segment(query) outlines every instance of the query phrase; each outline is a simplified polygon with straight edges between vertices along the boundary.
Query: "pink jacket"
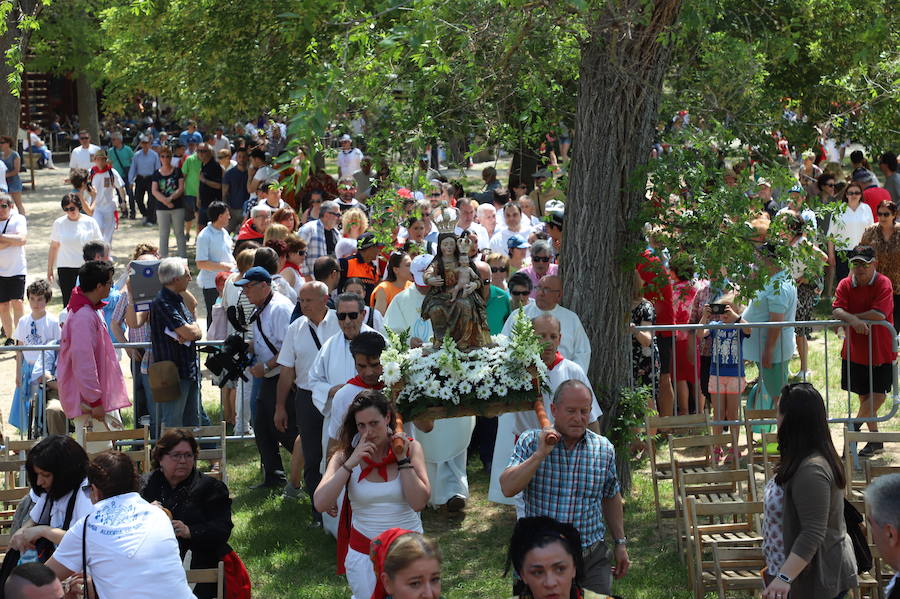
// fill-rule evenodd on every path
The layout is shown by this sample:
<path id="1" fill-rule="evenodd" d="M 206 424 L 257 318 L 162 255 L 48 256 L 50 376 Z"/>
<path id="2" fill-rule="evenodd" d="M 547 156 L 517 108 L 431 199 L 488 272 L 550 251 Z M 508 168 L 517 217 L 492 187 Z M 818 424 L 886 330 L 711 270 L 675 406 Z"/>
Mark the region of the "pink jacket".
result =
<path id="1" fill-rule="evenodd" d="M 77 286 L 73 291 L 68 307 L 70 313 L 62 329 L 57 370 L 60 400 L 66 416 L 71 419 L 83 414 L 83 404 L 95 406 L 102 402 L 105 413 L 131 405 L 127 392 L 123 375 L 103 319 L 97 311 L 104 303 L 94 307 Z"/>

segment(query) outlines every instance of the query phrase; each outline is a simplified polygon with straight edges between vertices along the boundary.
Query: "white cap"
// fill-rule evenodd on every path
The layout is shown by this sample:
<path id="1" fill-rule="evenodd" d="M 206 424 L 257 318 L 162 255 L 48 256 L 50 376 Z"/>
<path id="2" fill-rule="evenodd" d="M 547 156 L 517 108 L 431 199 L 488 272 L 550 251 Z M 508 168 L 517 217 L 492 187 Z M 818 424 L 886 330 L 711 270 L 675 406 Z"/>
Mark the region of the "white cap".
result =
<path id="1" fill-rule="evenodd" d="M 410 268 L 414 281 L 417 286 L 427 286 L 424 277 L 424 272 L 434 259 L 434 256 L 427 254 L 417 255 L 412 261 Z"/>
<path id="2" fill-rule="evenodd" d="M 341 142 L 348 141 L 352 142 L 352 139 L 350 135 L 348 134 L 343 134 L 339 140 Z"/>

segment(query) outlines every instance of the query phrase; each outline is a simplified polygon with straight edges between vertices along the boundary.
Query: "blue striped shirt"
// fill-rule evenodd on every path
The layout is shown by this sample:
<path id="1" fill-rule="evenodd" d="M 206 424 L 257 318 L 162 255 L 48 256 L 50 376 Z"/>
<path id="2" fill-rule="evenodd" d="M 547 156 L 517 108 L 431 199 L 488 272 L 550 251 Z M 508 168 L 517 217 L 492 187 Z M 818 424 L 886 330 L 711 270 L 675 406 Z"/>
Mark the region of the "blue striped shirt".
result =
<path id="1" fill-rule="evenodd" d="M 604 539 L 605 531 L 602 508 L 602 499 L 614 497 L 620 492 L 615 463 L 615 452 L 611 443 L 604 437 L 587 430 L 583 438 L 569 451 L 563 442 L 558 443 L 543 461 L 529 484 L 524 491 L 525 517 L 546 516 L 574 525 L 581 535 L 583 548 L 587 548 Z M 507 468 L 521 464 L 537 451 L 540 431 L 533 429 L 525 432 L 519 437 Z"/>

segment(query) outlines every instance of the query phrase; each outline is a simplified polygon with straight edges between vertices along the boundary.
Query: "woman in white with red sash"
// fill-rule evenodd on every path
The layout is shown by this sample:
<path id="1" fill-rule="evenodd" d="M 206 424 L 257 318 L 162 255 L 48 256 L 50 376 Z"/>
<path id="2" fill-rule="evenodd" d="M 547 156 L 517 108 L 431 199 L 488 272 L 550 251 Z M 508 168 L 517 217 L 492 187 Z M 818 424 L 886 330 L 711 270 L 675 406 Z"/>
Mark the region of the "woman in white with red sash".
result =
<path id="1" fill-rule="evenodd" d="M 354 599 L 370 599 L 376 584 L 376 579 L 369 553 L 371 540 L 390 528 L 398 527 L 423 533 L 419 512 L 426 507 L 430 492 L 422 448 L 418 442 L 393 432 L 394 414 L 392 406 L 381 391 L 367 390 L 358 395 L 349 406 L 341 433 L 341 448 L 331 457 L 326 471 L 314 495 L 315 506 L 318 511 L 335 513 L 340 492 L 346 489 L 338 532 L 337 557 L 338 574 L 345 573 Z M 393 447 L 394 440 L 398 441 L 396 454 Z"/>

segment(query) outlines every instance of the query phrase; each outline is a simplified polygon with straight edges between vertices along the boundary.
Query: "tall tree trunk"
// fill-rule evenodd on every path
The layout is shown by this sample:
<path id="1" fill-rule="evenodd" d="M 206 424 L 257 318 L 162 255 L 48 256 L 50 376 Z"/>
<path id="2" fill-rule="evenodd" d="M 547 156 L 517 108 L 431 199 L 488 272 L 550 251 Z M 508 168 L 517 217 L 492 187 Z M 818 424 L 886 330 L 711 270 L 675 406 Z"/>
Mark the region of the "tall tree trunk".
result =
<path id="1" fill-rule="evenodd" d="M 635 257 L 628 250 L 639 250 L 639 231 L 633 220 L 645 196 L 643 181 L 634 184 L 633 175 L 647 161 L 657 115 L 663 77 L 671 54 L 664 35 L 676 21 L 680 8 L 680 0 L 620 0 L 608 6 L 588 24 L 590 40 L 582 47 L 573 154 L 564 233 L 561 270 L 565 282 L 563 303 L 580 316 L 594 349 L 589 375 L 606 414 L 606 424 L 616 417 L 619 390 L 628 383 L 631 366 L 628 321 L 633 285 L 632 265 Z"/>
<path id="2" fill-rule="evenodd" d="M 80 74 L 76 80 L 78 112 L 80 125 L 81 129 L 87 130 L 90 134 L 93 142 L 99 145 L 100 141 L 100 131 L 96 90 L 92 86 L 86 75 Z"/>
<path id="3" fill-rule="evenodd" d="M 7 81 L 12 71 L 12 67 L 7 62 L 4 56 L 0 55 L 0 134 L 16 138 L 19 126 L 21 106 L 19 97 L 13 94 Z M 17 43 L 18 30 L 17 25 L 17 17 L 18 11 L 14 10 L 7 17 L 5 26 L 6 30 L 0 37 L 0 48 L 10 48 Z"/>

